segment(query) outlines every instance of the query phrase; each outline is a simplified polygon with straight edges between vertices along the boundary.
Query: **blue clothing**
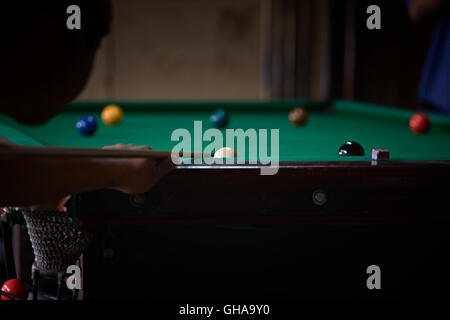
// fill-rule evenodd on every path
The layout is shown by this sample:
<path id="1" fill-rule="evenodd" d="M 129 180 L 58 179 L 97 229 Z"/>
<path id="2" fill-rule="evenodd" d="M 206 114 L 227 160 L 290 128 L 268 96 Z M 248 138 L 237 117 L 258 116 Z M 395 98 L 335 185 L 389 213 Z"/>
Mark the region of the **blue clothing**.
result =
<path id="1" fill-rule="evenodd" d="M 450 113 L 450 16 L 448 16 L 444 19 L 440 20 L 437 24 L 435 32 L 433 36 L 428 54 L 424 67 L 418 95 L 420 101 L 433 105 L 441 111 L 446 113 Z"/>
<path id="2" fill-rule="evenodd" d="M 450 114 L 450 14 L 448 11 L 445 16 L 438 21 L 431 42 L 427 57 L 423 68 L 418 95 L 419 100 L 424 103 L 429 104 L 435 107 L 441 112 Z M 410 4 L 411 0 L 407 2 Z"/>

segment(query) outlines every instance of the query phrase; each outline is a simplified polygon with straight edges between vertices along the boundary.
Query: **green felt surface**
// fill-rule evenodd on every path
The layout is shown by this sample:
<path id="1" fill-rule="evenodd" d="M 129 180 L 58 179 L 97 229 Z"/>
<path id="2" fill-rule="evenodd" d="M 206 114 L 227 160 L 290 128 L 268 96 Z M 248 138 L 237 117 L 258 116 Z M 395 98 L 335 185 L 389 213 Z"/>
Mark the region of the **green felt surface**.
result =
<path id="1" fill-rule="evenodd" d="M 321 106 L 309 101 L 295 100 L 297 101 L 269 102 L 116 102 L 124 108 L 125 117 L 119 125 L 112 127 L 105 126 L 100 119 L 101 108 L 113 101 L 95 102 L 80 102 L 69 105 L 60 114 L 44 125 L 32 127 L 22 125 L 4 116 L 0 116 L 0 135 L 20 144 L 31 145 L 39 144 L 57 146 L 84 147 L 98 147 L 120 143 L 129 143 L 149 145 L 155 149 L 170 150 L 179 142 L 170 141 L 173 130 L 186 127 L 193 135 L 193 120 L 203 120 L 203 131 L 213 127 L 208 120 L 210 111 L 216 108 L 225 108 L 229 113 L 231 120 L 227 128 L 279 129 L 279 139 L 280 161 L 325 161 L 348 160 L 370 160 L 371 148 L 388 148 L 392 160 L 450 160 L 450 118 L 431 114 L 432 128 L 427 134 L 417 135 L 409 130 L 409 119 L 413 113 L 409 111 L 354 102 L 338 101 L 333 102 L 333 110 L 323 110 Z M 75 124 L 80 115 L 90 113 L 96 116 L 99 126 L 97 133 L 91 137 L 82 136 L 75 128 Z M 340 146 L 347 140 L 357 141 L 365 148 L 366 157 L 339 157 L 337 153 Z M 309 111 L 309 119 L 305 126 L 295 127 L 290 124 L 287 117 L 290 108 L 300 105 L 307 107 Z M 203 147 L 210 143 L 204 142 Z"/>

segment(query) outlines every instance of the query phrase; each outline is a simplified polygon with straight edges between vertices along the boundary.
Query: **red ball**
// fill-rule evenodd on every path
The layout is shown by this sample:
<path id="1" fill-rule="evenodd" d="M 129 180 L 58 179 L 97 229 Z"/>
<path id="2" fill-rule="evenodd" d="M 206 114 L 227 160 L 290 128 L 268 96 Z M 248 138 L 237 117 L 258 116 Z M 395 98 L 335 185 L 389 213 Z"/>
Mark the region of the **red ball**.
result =
<path id="1" fill-rule="evenodd" d="M 27 286 L 26 283 L 19 279 L 10 279 L 4 283 L 1 290 L 5 292 L 9 293 L 19 298 L 24 300 L 28 298 L 29 291 Z M 4 300 L 14 300 L 4 295 L 1 295 L 1 299 Z"/>
<path id="2" fill-rule="evenodd" d="M 425 133 L 430 129 L 431 125 L 431 123 L 427 115 L 423 113 L 415 113 L 411 118 L 409 123 L 410 127 L 410 128 L 414 133 L 419 134 Z"/>
<path id="3" fill-rule="evenodd" d="M 308 113 L 306 109 L 301 107 L 296 107 L 291 110 L 288 116 L 289 121 L 294 125 L 299 126 L 300 126 L 306 123 L 308 118 Z"/>

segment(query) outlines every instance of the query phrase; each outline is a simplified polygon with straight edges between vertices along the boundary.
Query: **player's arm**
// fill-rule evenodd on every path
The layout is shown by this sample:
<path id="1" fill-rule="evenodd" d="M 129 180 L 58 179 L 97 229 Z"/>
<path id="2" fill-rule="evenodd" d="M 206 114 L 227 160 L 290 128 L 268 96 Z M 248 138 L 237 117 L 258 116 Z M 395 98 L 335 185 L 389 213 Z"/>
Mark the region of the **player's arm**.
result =
<path id="1" fill-rule="evenodd" d="M 412 0 L 408 10 L 410 17 L 413 22 L 417 22 L 421 21 L 424 17 L 435 13 L 444 5 L 447 0 Z"/>
<path id="2" fill-rule="evenodd" d="M 0 186 L 0 206 L 27 206 L 57 202 L 71 194 L 106 188 L 113 189 L 127 193 L 141 193 L 149 190 L 160 178 L 173 169 L 174 165 L 170 159 L 159 161 L 141 158 L 132 159 L 82 158 L 50 158 L 16 156 L 18 157 L 0 157 L 0 175 L 2 179 Z M 150 148 L 145 146 L 123 145 L 117 145 L 109 148 L 140 150 Z M 15 148 L 10 144 L 0 143 L 0 148 Z"/>

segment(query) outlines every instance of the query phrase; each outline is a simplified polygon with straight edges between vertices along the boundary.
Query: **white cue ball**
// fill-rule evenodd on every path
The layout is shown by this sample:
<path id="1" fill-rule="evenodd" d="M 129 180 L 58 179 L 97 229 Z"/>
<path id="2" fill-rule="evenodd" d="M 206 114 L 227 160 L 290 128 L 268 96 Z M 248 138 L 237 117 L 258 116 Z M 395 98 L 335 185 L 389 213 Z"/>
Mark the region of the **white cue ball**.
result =
<path id="1" fill-rule="evenodd" d="M 231 158 L 238 157 L 238 156 L 237 152 L 233 149 L 228 147 L 223 147 L 225 148 L 218 149 L 214 154 L 214 158 Z"/>

